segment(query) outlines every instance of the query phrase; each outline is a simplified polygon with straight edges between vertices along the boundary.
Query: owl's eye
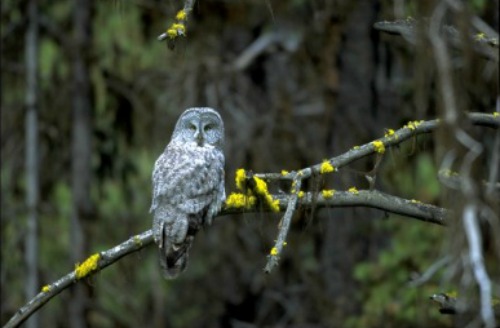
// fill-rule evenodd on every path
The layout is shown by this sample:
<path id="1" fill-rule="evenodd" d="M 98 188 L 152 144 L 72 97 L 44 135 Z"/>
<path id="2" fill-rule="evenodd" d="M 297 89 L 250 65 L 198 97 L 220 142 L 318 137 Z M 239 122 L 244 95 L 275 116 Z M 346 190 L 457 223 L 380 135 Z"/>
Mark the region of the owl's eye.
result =
<path id="1" fill-rule="evenodd" d="M 204 126 L 204 131 L 206 132 L 214 129 L 215 127 L 215 125 L 213 124 L 208 124 Z"/>
<path id="2" fill-rule="evenodd" d="M 197 129 L 197 127 L 193 124 L 189 124 L 189 127 L 188 128 L 192 131 L 196 131 Z"/>

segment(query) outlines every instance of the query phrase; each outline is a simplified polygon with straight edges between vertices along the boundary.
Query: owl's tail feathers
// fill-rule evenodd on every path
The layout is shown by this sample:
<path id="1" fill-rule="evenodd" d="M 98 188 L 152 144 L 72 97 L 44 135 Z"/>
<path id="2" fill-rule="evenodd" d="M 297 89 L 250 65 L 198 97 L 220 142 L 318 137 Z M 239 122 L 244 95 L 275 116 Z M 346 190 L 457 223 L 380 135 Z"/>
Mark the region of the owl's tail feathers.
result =
<path id="1" fill-rule="evenodd" d="M 181 244 L 171 244 L 165 243 L 163 248 L 159 250 L 160 252 L 159 257 L 161 270 L 165 279 L 175 279 L 186 269 L 189 255 L 188 252 L 191 246 L 193 237 L 188 236 L 185 241 Z"/>

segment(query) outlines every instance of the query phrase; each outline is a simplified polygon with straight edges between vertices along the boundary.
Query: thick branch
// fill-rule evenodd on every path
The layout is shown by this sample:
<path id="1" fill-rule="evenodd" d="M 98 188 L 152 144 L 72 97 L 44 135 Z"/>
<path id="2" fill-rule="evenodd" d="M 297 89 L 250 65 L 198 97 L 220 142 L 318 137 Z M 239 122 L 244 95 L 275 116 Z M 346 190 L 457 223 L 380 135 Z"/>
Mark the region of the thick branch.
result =
<path id="1" fill-rule="evenodd" d="M 335 197 L 326 199 L 320 194 L 313 197 L 313 193 L 307 193 L 297 202 L 297 198 L 292 196 L 274 195 L 272 196 L 280 201 L 280 209 L 284 212 L 288 207 L 289 221 L 293 213 L 292 208 L 308 209 L 314 207 L 331 207 L 362 206 L 376 208 L 389 212 L 406 216 L 424 221 L 442 225 L 446 223 L 447 210 L 438 207 L 396 197 L 376 191 L 360 190 L 358 194 L 339 191 L 335 192 Z M 17 312 L 3 328 L 16 327 L 42 306 L 62 291 L 78 281 L 73 271 L 51 284 L 46 286 L 43 291 L 21 308 Z M 100 258 L 95 269 L 90 274 L 98 272 L 122 258 L 152 244 L 153 240 L 151 229 L 133 237 L 120 244 L 106 251 L 100 252 Z M 261 210 L 258 205 L 242 209 L 223 209 L 218 216 L 241 213 L 254 213 Z M 277 243 L 280 253 L 286 234 L 278 238 Z"/>
<path id="2" fill-rule="evenodd" d="M 388 212 L 405 216 L 409 218 L 441 225 L 447 225 L 448 210 L 433 205 L 422 203 L 416 200 L 410 200 L 390 195 L 379 191 L 359 190 L 357 194 L 347 191 L 335 191 L 334 196 L 330 198 L 325 198 L 321 193 L 315 194 L 309 192 L 305 193 L 303 197 L 298 200 L 297 208 L 302 209 L 333 207 L 354 207 L 352 206 L 375 208 Z M 219 215 L 246 213 L 254 213 L 260 211 L 265 211 L 272 212 L 268 209 L 263 209 L 257 204 L 244 209 L 224 208 Z M 280 211 L 287 211 L 290 196 L 286 195 L 273 195 L 274 198 L 279 200 L 280 207 Z"/>
<path id="3" fill-rule="evenodd" d="M 299 197 L 300 181 L 315 175 L 321 174 L 321 163 L 301 170 L 283 175 L 279 173 L 259 174 L 253 175 L 267 180 L 291 180 L 295 182 L 295 188 L 290 195 L 272 195 L 273 199 L 279 200 L 280 211 L 285 213 L 276 246 L 279 255 L 283 247 L 290 222 L 294 211 L 298 209 L 304 209 L 330 207 L 347 207 L 357 206 L 375 208 L 388 212 L 431 223 L 446 225 L 449 215 L 448 210 L 432 205 L 421 203 L 415 200 L 409 200 L 383 193 L 379 191 L 360 190 L 355 192 L 345 191 L 335 191 L 334 195 L 325 198 L 322 193 L 314 194 L 308 191 Z M 43 291 L 21 308 L 17 312 L 4 327 L 15 327 L 19 325 L 38 309 L 59 293 L 77 281 L 75 270 L 51 284 L 45 287 Z M 129 254 L 144 248 L 153 242 L 151 229 L 139 235 L 130 238 L 126 241 L 106 251 L 99 253 L 100 257 L 96 267 L 91 271 L 89 275 L 101 270 Z M 393 146 L 419 134 L 432 132 L 439 124 L 439 120 L 417 122 L 408 125 L 379 140 L 387 147 Z M 354 148 L 343 154 L 332 158 L 328 162 L 337 169 L 361 158 L 378 152 L 372 142 L 359 147 Z M 473 113 L 467 116 L 473 124 L 496 128 L 500 128 L 500 117 L 491 114 Z M 271 211 L 258 204 L 241 208 L 223 208 L 218 216 L 242 213 L 253 213 L 263 211 Z"/>

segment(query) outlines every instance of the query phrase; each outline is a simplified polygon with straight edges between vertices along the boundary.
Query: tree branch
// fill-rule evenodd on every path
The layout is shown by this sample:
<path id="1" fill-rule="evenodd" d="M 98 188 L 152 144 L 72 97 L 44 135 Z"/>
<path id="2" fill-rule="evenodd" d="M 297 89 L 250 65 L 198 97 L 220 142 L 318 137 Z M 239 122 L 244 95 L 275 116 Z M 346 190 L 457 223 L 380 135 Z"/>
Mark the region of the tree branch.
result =
<path id="1" fill-rule="evenodd" d="M 472 45 L 472 49 L 485 58 L 493 61 L 498 62 L 498 50 L 499 44 L 498 35 L 493 28 L 490 27 L 475 15 L 471 20 L 471 24 L 475 26 L 478 31 L 477 33 L 468 35 L 461 35 L 458 29 L 453 26 L 441 24 L 433 32 L 436 34 L 441 34 L 443 39 L 452 46 L 457 49 L 463 50 L 466 44 Z M 429 19 L 420 19 L 418 20 L 411 18 L 392 21 L 382 21 L 374 23 L 374 28 L 380 31 L 390 34 L 399 35 L 412 45 L 416 45 L 419 37 L 419 33 L 425 29 L 421 28 L 429 26 Z"/>
<path id="2" fill-rule="evenodd" d="M 298 196 L 272 195 L 280 201 L 280 210 L 286 210 L 282 226 L 288 231 L 292 215 L 296 208 L 306 209 L 314 207 L 333 207 L 362 206 L 376 208 L 428 222 L 444 225 L 446 222 L 447 210 L 431 205 L 420 203 L 413 200 L 408 200 L 375 191 L 361 190 L 357 193 L 337 191 L 334 197 L 326 199 L 320 194 L 313 197 L 313 193 L 307 193 L 298 201 Z M 83 277 L 78 277 L 76 269 L 58 280 L 42 288 L 40 293 L 17 311 L 17 312 L 3 328 L 16 327 L 42 306 L 65 289 L 82 279 L 102 270 L 123 257 L 147 247 L 153 243 L 152 230 L 147 230 L 106 251 L 100 252 L 96 267 L 89 271 Z M 224 208 L 217 216 L 241 213 L 254 213 L 261 210 L 259 204 L 242 209 Z M 280 233 L 275 247 L 281 250 L 286 238 L 286 233 Z M 271 270 L 277 263 L 277 256 L 270 256 L 276 260 L 269 261 L 265 271 Z M 296 187 L 301 187 L 299 182 Z"/>
<path id="3" fill-rule="evenodd" d="M 43 287 L 41 292 L 37 295 L 25 305 L 19 309 L 4 327 L 5 328 L 18 326 L 22 323 L 37 310 L 62 291 L 83 278 L 77 279 L 76 269 L 51 284 Z M 87 274 L 88 275 L 100 271 L 125 256 L 135 252 L 151 244 L 153 240 L 152 235 L 152 230 L 147 231 L 130 238 L 124 242 L 108 250 L 99 253 L 100 257 L 96 268 Z"/>
<path id="4" fill-rule="evenodd" d="M 302 180 L 300 178 L 298 174 L 293 182 L 292 186 L 292 190 L 288 200 L 286 210 L 284 215 L 280 223 L 280 230 L 275 245 L 271 250 L 268 259 L 268 261 L 264 270 L 266 273 L 270 273 L 273 268 L 278 264 L 279 256 L 283 248 L 286 244 L 286 237 L 288 233 L 291 222 L 291 220 L 297 206 L 298 194 L 300 190 Z"/>
<path id="5" fill-rule="evenodd" d="M 323 163 L 314 165 L 300 170 L 284 174 L 274 173 L 256 174 L 251 176 L 269 180 L 292 180 L 292 192 L 288 195 L 279 194 L 271 195 L 272 199 L 279 201 L 279 211 L 284 212 L 277 240 L 265 269 L 268 273 L 278 262 L 280 254 L 286 242 L 286 236 L 288 232 L 293 214 L 297 209 L 305 209 L 329 207 L 350 207 L 355 206 L 375 208 L 388 212 L 427 222 L 446 226 L 450 211 L 439 207 L 414 200 L 405 199 L 374 190 L 333 191 L 329 193 L 319 192 L 301 192 L 300 187 L 303 180 L 314 175 L 329 173 L 358 159 L 373 154 L 381 154 L 381 148 L 374 141 L 352 149 Z M 41 292 L 17 311 L 4 327 L 17 327 L 52 298 L 76 282 L 103 269 L 124 257 L 148 246 L 153 243 L 152 232 L 149 230 L 130 238 L 124 242 L 108 250 L 99 253 L 92 256 L 75 270 L 49 285 L 43 287 Z M 396 145 L 416 135 L 433 131 L 439 124 L 439 120 L 410 122 L 404 127 L 396 131 L 389 130 L 385 137 L 378 139 L 385 147 Z M 217 216 L 244 213 L 253 213 L 263 211 L 272 212 L 271 208 L 263 207 L 258 202 L 240 207 L 224 207 Z M 491 114 L 473 113 L 467 115 L 473 124 L 496 128 L 500 128 L 500 116 Z M 79 270 L 81 266 L 85 266 L 90 259 L 96 259 L 82 274 Z M 325 163 L 331 166 L 331 170 L 325 170 Z"/>
<path id="6" fill-rule="evenodd" d="M 397 130 L 389 130 L 383 138 L 377 139 L 384 144 L 385 148 L 397 145 L 417 135 L 433 132 L 442 122 L 438 119 L 426 121 L 413 121 L 409 122 L 403 127 Z M 343 167 L 357 160 L 378 152 L 372 141 L 361 146 L 355 146 L 348 151 L 338 156 L 330 158 L 328 162 L 336 169 Z M 476 112 L 467 114 L 468 119 L 474 125 L 483 126 L 496 129 L 500 128 L 500 116 L 498 113 L 490 114 Z M 294 176 L 294 171 L 288 174 L 274 173 L 267 173 L 255 174 L 256 177 L 269 180 L 293 180 Z M 321 174 L 321 169 L 322 163 L 321 163 L 300 170 L 303 180 L 312 176 Z"/>

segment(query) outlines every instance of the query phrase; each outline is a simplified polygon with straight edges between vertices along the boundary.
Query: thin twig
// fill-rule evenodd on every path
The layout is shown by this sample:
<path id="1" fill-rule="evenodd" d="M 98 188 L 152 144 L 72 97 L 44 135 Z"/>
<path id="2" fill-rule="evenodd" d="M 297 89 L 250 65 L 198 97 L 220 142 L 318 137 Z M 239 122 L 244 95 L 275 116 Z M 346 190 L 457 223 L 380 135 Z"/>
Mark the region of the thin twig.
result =
<path id="1" fill-rule="evenodd" d="M 298 198 L 298 194 L 300 190 L 302 181 L 299 175 L 297 173 L 295 179 L 293 180 L 291 193 L 290 193 L 287 207 L 284 215 L 280 223 L 280 227 L 278 236 L 276 240 L 275 245 L 272 249 L 268 257 L 268 261 L 263 272 L 270 273 L 274 267 L 278 264 L 280 255 L 284 246 L 286 245 L 286 239 L 289 229 L 291 222 L 292 217 L 295 212 L 296 207 Z"/>
<path id="2" fill-rule="evenodd" d="M 443 267 L 450 263 L 452 259 L 451 256 L 444 256 L 433 264 L 419 277 L 409 282 L 409 286 L 413 287 L 417 287 L 425 283 L 438 271 Z"/>

